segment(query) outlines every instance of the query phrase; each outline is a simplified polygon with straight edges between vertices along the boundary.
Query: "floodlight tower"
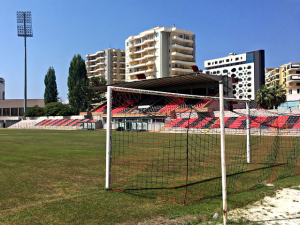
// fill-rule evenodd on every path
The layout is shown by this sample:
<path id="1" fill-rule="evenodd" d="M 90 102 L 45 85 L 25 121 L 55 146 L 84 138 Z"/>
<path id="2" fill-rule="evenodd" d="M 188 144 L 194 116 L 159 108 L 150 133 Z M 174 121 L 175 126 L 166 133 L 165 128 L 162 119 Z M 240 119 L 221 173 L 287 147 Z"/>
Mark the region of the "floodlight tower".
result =
<path id="1" fill-rule="evenodd" d="M 25 114 L 27 107 L 27 64 L 26 41 L 26 37 L 33 37 L 32 27 L 32 23 L 31 12 L 29 11 L 17 11 L 17 24 L 18 36 L 23 37 L 24 37 L 24 53 L 25 59 L 24 64 L 24 114 Z"/>

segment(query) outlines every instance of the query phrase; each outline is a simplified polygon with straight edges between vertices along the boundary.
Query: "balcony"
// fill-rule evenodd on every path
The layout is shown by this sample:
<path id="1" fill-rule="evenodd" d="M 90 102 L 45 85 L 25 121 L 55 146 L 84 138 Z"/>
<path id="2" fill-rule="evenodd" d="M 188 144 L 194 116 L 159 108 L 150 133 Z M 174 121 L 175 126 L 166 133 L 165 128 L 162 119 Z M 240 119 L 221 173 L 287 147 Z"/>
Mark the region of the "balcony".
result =
<path id="1" fill-rule="evenodd" d="M 154 50 L 155 47 L 154 46 L 150 46 L 145 48 L 144 47 L 143 51 L 150 50 Z"/>
<path id="2" fill-rule="evenodd" d="M 140 63 L 142 64 L 137 64 L 132 66 L 126 67 L 129 68 L 136 68 L 144 66 L 146 66 L 146 64 L 144 63 Z"/>
<path id="3" fill-rule="evenodd" d="M 149 54 L 144 56 L 143 59 L 147 58 L 151 58 L 154 57 L 154 52 L 153 54 Z"/>
<path id="4" fill-rule="evenodd" d="M 188 66 L 196 65 L 196 62 L 191 61 L 177 60 L 172 60 L 171 62 L 175 64 L 190 65 Z"/>
<path id="5" fill-rule="evenodd" d="M 172 48 L 180 49 L 185 50 L 193 51 L 193 48 L 188 46 L 185 46 L 177 44 L 172 44 Z"/>
<path id="6" fill-rule="evenodd" d="M 94 73 L 100 71 L 105 70 L 104 66 L 103 68 L 97 68 L 97 69 L 92 71 L 92 70 L 88 72 Z"/>
<path id="7" fill-rule="evenodd" d="M 129 72 L 128 71 L 128 75 L 131 76 L 139 74 L 146 73 L 146 70 L 139 70 L 141 71 Z"/>
<path id="8" fill-rule="evenodd" d="M 99 55 L 104 53 L 104 51 L 97 51 L 97 52 L 93 54 L 89 54 L 85 56 L 88 57 L 86 58 L 93 57 L 99 56 Z"/>
<path id="9" fill-rule="evenodd" d="M 151 68 L 150 68 L 146 70 L 147 73 L 151 72 L 155 72 L 155 69 Z"/>
<path id="10" fill-rule="evenodd" d="M 95 64 L 90 66 L 91 68 L 99 66 L 100 65 L 102 65 L 106 62 L 102 61 L 100 62 L 99 62 Z"/>
<path id="11" fill-rule="evenodd" d="M 299 81 L 300 81 L 300 74 L 290 74 L 286 77 L 288 78 L 288 82 Z"/>
<path id="12" fill-rule="evenodd" d="M 176 56 L 188 58 L 193 58 L 193 55 L 179 52 L 177 51 L 174 52 L 173 51 L 171 55 L 174 56 Z"/>
<path id="13" fill-rule="evenodd" d="M 99 60 L 100 59 L 104 59 L 106 57 L 102 56 L 104 57 L 100 57 L 92 59 L 89 59 L 86 61 L 91 62 L 95 62 Z"/>
<path id="14" fill-rule="evenodd" d="M 182 68 L 178 68 L 180 67 L 176 68 L 172 67 L 172 69 L 171 70 L 175 72 L 175 71 L 180 72 L 192 73 L 193 72 L 192 69 Z"/>
<path id="15" fill-rule="evenodd" d="M 178 36 L 174 36 L 173 35 L 172 40 L 180 41 L 188 43 L 193 43 L 193 40 L 185 39 Z"/>
<path id="16" fill-rule="evenodd" d="M 146 65 L 151 65 L 155 63 L 155 61 L 153 60 L 146 62 Z"/>

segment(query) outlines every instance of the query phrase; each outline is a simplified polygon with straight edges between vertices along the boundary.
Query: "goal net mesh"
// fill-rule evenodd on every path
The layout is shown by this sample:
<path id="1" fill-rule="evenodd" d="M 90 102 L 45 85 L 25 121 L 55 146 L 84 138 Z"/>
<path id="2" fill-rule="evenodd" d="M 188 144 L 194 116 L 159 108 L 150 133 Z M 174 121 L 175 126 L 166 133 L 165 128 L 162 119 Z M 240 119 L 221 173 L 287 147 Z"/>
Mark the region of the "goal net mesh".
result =
<path id="1" fill-rule="evenodd" d="M 184 205 L 205 198 L 221 195 L 222 191 L 220 141 L 220 122 L 219 103 L 218 99 L 204 98 L 191 98 L 191 96 L 156 95 L 142 92 L 123 92 L 119 90 L 112 90 L 112 118 L 110 187 L 114 190 L 161 200 L 180 205 Z M 225 113 L 224 111 L 227 184 L 227 193 L 235 193 L 253 189 L 280 178 L 300 174 L 300 139 L 299 134 L 300 124 L 299 115 L 283 114 L 278 114 L 262 109 L 251 101 L 248 115 L 245 106 L 245 102 L 237 101 L 225 101 Z M 249 119 L 250 135 L 251 162 L 247 164 L 247 118 Z M 102 106 L 102 117 L 106 116 L 107 108 Z"/>

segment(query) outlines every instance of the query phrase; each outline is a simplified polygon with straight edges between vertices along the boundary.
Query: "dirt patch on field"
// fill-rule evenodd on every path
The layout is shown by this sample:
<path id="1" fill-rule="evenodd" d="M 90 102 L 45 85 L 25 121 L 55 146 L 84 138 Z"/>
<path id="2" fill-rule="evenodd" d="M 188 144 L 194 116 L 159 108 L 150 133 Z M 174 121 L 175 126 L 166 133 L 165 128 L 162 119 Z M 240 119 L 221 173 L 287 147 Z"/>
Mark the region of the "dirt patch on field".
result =
<path id="1" fill-rule="evenodd" d="M 276 191 L 276 195 L 272 197 L 267 196 L 261 200 L 249 205 L 242 209 L 236 209 L 228 212 L 229 219 L 236 220 L 240 218 L 244 218 L 250 221 L 256 221 L 266 225 L 276 224 L 285 225 L 300 225 L 300 186 L 296 187 L 286 188 Z"/>
<path id="2" fill-rule="evenodd" d="M 188 215 L 187 216 L 171 219 L 167 217 L 158 217 L 151 219 L 146 220 L 144 221 L 138 222 L 122 223 L 116 225 L 171 225 L 186 224 L 191 221 L 193 221 L 197 220 L 197 218 L 196 216 Z"/>

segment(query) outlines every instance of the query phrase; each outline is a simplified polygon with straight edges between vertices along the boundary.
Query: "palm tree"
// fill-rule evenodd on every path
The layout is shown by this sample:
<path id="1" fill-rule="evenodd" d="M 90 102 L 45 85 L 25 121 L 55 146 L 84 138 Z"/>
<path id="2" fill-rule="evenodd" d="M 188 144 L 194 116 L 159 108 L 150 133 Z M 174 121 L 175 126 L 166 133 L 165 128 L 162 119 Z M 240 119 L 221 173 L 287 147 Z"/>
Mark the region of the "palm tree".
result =
<path id="1" fill-rule="evenodd" d="M 263 108 L 267 109 L 271 107 L 274 98 L 272 94 L 271 92 L 270 94 L 270 89 L 266 86 L 264 85 L 263 84 L 257 92 L 255 102 L 260 106 Z"/>
<path id="2" fill-rule="evenodd" d="M 273 96 L 272 106 L 275 106 L 275 109 L 277 109 L 279 105 L 285 102 L 287 98 L 286 96 L 286 92 L 285 88 L 281 85 L 277 83 L 278 84 L 275 84 L 272 88 L 271 86 L 270 91 Z"/>

